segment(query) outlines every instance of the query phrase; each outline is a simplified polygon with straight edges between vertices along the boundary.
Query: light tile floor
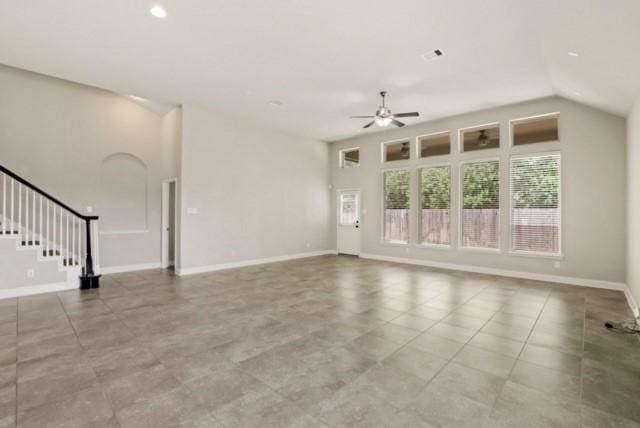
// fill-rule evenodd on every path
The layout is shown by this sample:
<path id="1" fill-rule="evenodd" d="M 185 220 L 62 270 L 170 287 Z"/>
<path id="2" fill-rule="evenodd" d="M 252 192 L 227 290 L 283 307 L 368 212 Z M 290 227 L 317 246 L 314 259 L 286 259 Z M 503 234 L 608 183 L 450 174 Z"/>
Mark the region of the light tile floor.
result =
<path id="1" fill-rule="evenodd" d="M 364 260 L 343 256 L 328 256 L 178 278 L 169 271 L 156 270 L 104 276 L 101 289 L 90 292 L 73 291 L 0 301 L 0 426 L 151 426 L 251 427 L 364 426 L 398 427 L 467 426 L 640 427 L 640 344 L 637 336 L 606 332 L 602 322 L 630 318 L 623 293 Z"/>

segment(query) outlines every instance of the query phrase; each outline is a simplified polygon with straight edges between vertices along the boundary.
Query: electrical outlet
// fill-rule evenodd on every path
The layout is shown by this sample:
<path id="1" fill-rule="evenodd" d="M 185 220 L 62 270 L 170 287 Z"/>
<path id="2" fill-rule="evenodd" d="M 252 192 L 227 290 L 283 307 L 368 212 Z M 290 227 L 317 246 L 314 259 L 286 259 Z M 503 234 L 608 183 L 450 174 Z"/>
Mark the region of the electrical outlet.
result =
<path id="1" fill-rule="evenodd" d="M 187 209 L 187 214 L 194 215 L 198 214 L 199 212 L 198 208 L 192 207 L 188 208 Z"/>
<path id="2" fill-rule="evenodd" d="M 408 247 L 405 248 L 405 253 L 409 254 L 410 250 L 410 248 Z"/>
<path id="3" fill-rule="evenodd" d="M 561 267 L 561 263 L 559 261 L 555 261 L 554 264 L 554 268 L 558 269 L 559 268 Z"/>
<path id="4" fill-rule="evenodd" d="M 311 246 L 311 244 L 310 243 L 306 243 L 306 248 L 310 248 Z"/>
<path id="5" fill-rule="evenodd" d="M 34 269 L 28 269 L 27 272 L 27 277 L 29 278 L 33 278 L 35 277 L 35 273 Z"/>
<path id="6" fill-rule="evenodd" d="M 231 250 L 231 256 L 236 256 L 236 251 L 235 250 Z"/>

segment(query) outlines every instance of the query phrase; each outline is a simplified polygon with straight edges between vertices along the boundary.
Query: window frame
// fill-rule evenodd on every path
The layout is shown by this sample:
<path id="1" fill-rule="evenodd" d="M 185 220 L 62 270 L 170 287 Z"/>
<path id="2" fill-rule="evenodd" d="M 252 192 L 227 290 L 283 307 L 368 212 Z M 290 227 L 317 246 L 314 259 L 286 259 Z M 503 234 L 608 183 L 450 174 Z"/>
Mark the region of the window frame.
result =
<path id="1" fill-rule="evenodd" d="M 496 152 L 503 148 L 503 138 L 501 130 L 501 121 L 495 121 L 477 125 L 475 125 L 458 129 L 458 153 L 461 154 L 469 155 L 473 153 L 490 153 L 496 151 Z M 499 133 L 499 145 L 498 147 L 479 150 L 464 151 L 464 132 L 472 132 L 488 128 L 497 128 Z"/>
<path id="2" fill-rule="evenodd" d="M 454 211 L 454 198 L 453 167 L 451 162 L 446 162 L 442 163 L 417 165 L 415 169 L 416 171 L 417 188 L 419 193 L 418 198 L 417 208 L 419 212 L 416 219 L 416 226 L 415 228 L 418 233 L 415 242 L 415 246 L 419 248 L 438 249 L 449 250 L 453 248 L 454 241 L 453 236 L 453 228 L 455 223 L 451 221 L 449 233 L 450 244 L 420 243 L 422 212 L 422 180 L 422 169 L 430 168 L 447 167 L 449 168 L 450 181 L 450 207 L 449 209 L 452 215 Z"/>
<path id="3" fill-rule="evenodd" d="M 514 119 L 510 119 L 508 124 L 509 138 L 509 148 L 513 149 L 513 148 L 517 149 L 528 146 L 534 145 L 559 143 L 561 139 L 560 136 L 560 111 L 555 112 L 547 113 L 537 115 L 522 117 Z M 556 118 L 558 121 L 558 139 L 556 140 L 544 141 L 533 143 L 517 145 L 514 144 L 514 139 L 515 135 L 514 130 L 514 125 L 522 124 L 523 123 L 534 122 L 538 120 L 550 119 L 551 118 Z"/>
<path id="4" fill-rule="evenodd" d="M 509 157 L 509 211 L 508 215 L 509 237 L 509 244 L 508 255 L 515 256 L 532 257 L 559 260 L 564 259 L 563 246 L 563 224 L 562 191 L 563 182 L 562 169 L 562 154 L 560 150 L 554 150 L 552 151 L 543 151 L 530 153 L 514 154 Z M 552 253 L 533 251 L 513 250 L 513 234 L 512 230 L 513 210 L 511 170 L 511 163 L 513 159 L 550 156 L 551 155 L 559 155 L 558 171 L 560 178 L 560 183 L 558 191 L 558 198 L 559 220 L 558 245 L 559 249 L 558 253 Z"/>
<path id="5" fill-rule="evenodd" d="M 356 150 L 360 151 L 360 147 L 349 147 L 351 148 L 347 148 L 339 150 L 339 159 L 338 166 L 339 164 L 339 169 L 348 169 L 357 168 L 361 166 L 360 157 L 358 163 L 356 166 L 345 167 L 344 164 L 344 153 Z"/>
<path id="6" fill-rule="evenodd" d="M 381 169 L 380 179 L 381 187 L 380 220 L 380 245 L 407 247 L 411 246 L 413 234 L 412 217 L 413 204 L 412 197 L 412 176 L 414 168 L 409 166 L 403 167 Z M 409 234 L 407 242 L 402 242 L 388 241 L 384 239 L 385 233 L 385 187 L 385 173 L 394 171 L 407 171 L 409 174 L 409 210 L 408 208 L 409 217 L 408 226 L 409 230 Z"/>
<path id="7" fill-rule="evenodd" d="M 381 162 L 384 166 L 384 164 L 406 162 L 412 161 L 411 146 L 412 146 L 410 136 L 405 138 L 396 139 L 394 140 L 384 141 L 380 143 L 381 151 Z M 390 160 L 386 160 L 386 146 L 392 144 L 403 143 L 405 142 L 409 144 L 409 157 L 406 159 Z"/>
<path id="8" fill-rule="evenodd" d="M 501 201 L 504 190 L 501 174 L 502 174 L 500 156 L 494 156 L 492 157 L 479 157 L 459 160 L 458 195 L 458 211 L 457 232 L 458 236 L 457 245 L 457 250 L 465 252 L 475 252 L 489 254 L 502 254 L 502 206 Z M 499 187 L 498 200 L 499 208 L 497 234 L 497 248 L 469 247 L 463 245 L 463 226 L 464 194 L 464 167 L 466 164 L 481 163 L 487 162 L 498 162 L 498 167 Z"/>
<path id="9" fill-rule="evenodd" d="M 426 134 L 415 136 L 415 147 L 416 159 L 420 161 L 428 159 L 439 159 L 443 158 L 447 156 L 451 156 L 454 150 L 453 144 L 453 132 L 449 130 Z M 425 157 L 421 156 L 421 143 L 420 139 L 423 138 L 443 136 L 448 134 L 449 138 L 449 148 L 450 150 L 448 154 L 434 155 Z"/>

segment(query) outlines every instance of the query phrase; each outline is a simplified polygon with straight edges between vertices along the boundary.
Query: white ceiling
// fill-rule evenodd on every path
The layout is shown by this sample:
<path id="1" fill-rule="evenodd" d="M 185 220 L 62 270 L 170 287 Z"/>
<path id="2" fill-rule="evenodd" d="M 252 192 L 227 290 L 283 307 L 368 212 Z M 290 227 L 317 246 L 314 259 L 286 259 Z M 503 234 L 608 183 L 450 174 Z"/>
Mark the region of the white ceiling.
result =
<path id="1" fill-rule="evenodd" d="M 397 0 L 393 2 L 374 0 L 157 0 L 169 13 L 163 21 L 149 15 L 149 0 L 0 0 L 0 63 L 171 104 L 195 103 L 290 133 L 327 140 L 355 135 L 365 121 L 347 119 L 351 115 L 372 114 L 379 102 L 378 91 L 389 90 L 388 105 L 396 112 L 418 110 L 422 117 L 405 121 L 410 123 L 553 94 L 558 94 L 624 116 L 640 91 L 640 0 Z M 444 49 L 445 57 L 426 63 L 419 55 L 435 48 Z M 267 105 L 272 98 L 285 102 L 280 108 Z M 569 50 L 581 53 L 577 58 L 566 55 Z"/>

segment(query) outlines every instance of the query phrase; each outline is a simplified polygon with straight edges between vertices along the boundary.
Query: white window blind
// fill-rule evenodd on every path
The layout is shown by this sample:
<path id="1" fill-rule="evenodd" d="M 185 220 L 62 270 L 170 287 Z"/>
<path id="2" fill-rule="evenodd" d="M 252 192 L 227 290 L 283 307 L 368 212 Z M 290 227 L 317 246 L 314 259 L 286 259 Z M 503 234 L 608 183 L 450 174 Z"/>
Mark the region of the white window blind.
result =
<path id="1" fill-rule="evenodd" d="M 511 247 L 513 251 L 555 254 L 560 254 L 560 154 L 512 158 L 510 172 L 511 182 Z"/>
<path id="2" fill-rule="evenodd" d="M 384 192 L 383 239 L 388 242 L 403 243 L 408 243 L 409 239 L 409 220 L 410 198 L 410 172 L 407 170 L 384 171 Z"/>
<path id="3" fill-rule="evenodd" d="M 461 243 L 462 247 L 473 248 L 484 248 L 497 249 L 499 245 L 499 161 L 485 161 L 483 162 L 467 163 L 462 165 L 462 173 L 463 177 L 462 190 Z"/>
<path id="4" fill-rule="evenodd" d="M 451 195 L 451 175 L 449 166 L 439 166 L 437 167 L 427 167 L 420 170 L 421 201 L 420 220 L 420 243 L 427 244 L 450 245 Z"/>

